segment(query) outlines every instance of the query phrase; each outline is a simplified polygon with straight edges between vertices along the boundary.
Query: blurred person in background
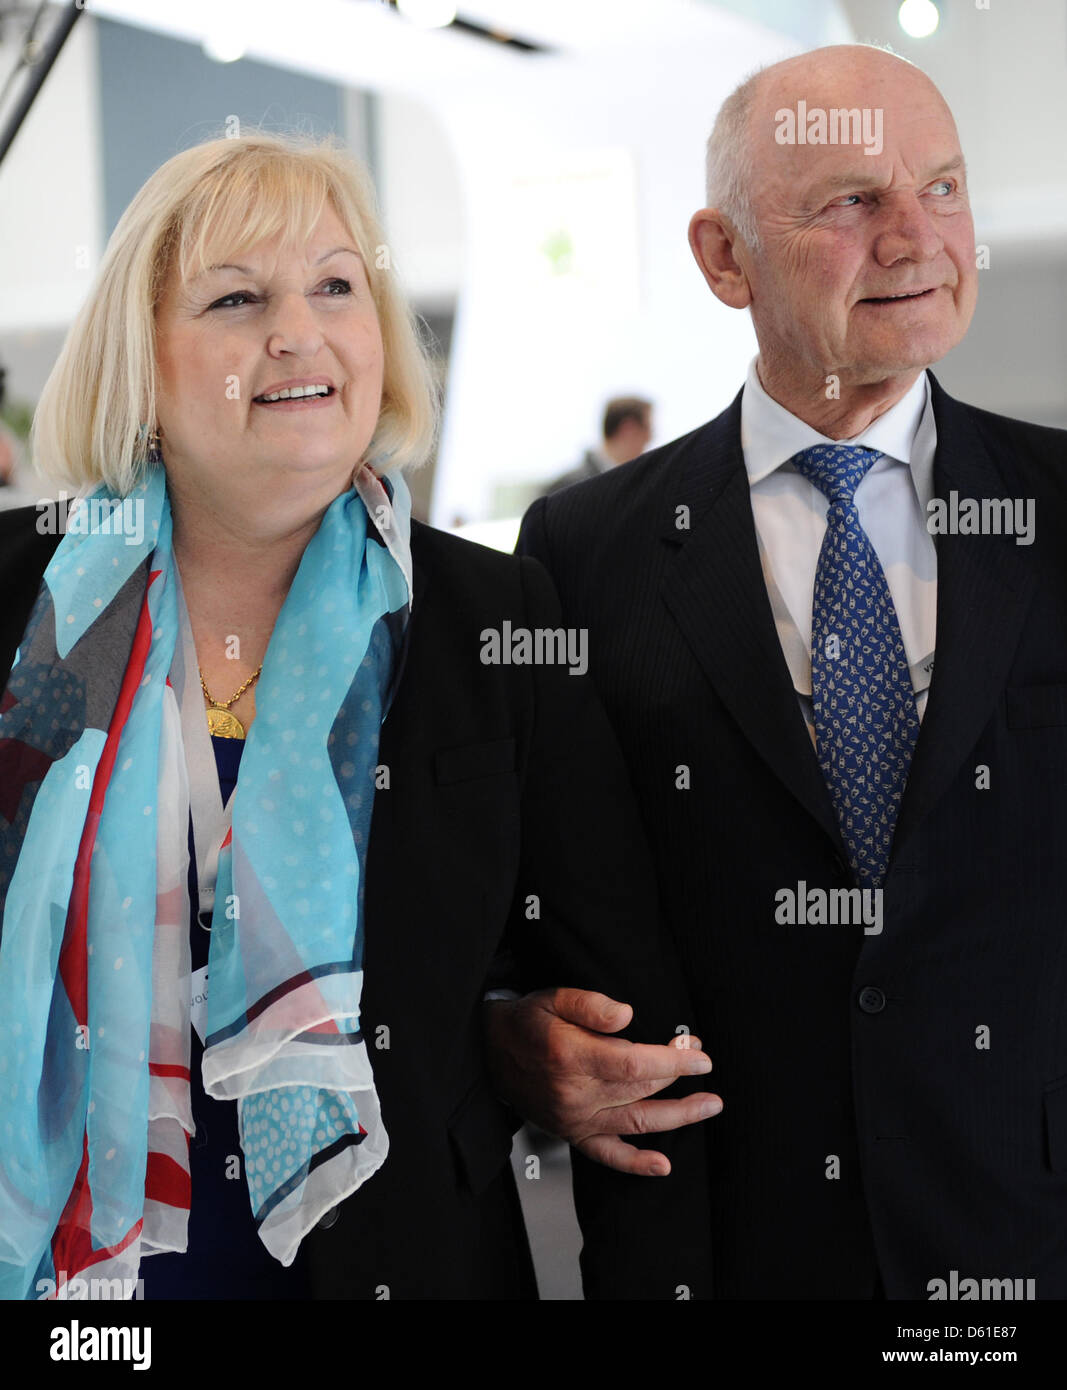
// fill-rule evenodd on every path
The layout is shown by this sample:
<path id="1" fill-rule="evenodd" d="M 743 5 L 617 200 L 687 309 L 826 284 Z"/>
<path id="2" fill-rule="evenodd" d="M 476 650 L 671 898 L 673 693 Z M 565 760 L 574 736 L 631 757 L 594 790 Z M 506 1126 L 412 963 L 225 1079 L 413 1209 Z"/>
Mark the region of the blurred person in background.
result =
<path id="1" fill-rule="evenodd" d="M 334 145 L 255 133 L 207 142 L 172 157 L 146 181 L 121 218 L 38 404 L 32 439 L 41 471 L 80 490 L 79 508 L 48 529 L 32 507 L 0 517 L 0 1221 L 0 1295 L 77 1297 L 78 1280 L 142 1279 L 146 1298 L 532 1298 L 537 1294 L 508 1153 L 517 1120 L 492 1091 L 483 1042 L 493 962 L 506 938 L 525 986 L 554 981 L 628 1000 L 611 1045 L 645 1089 L 711 1068 L 699 1049 L 665 1045 L 692 1013 L 658 923 L 654 879 L 622 760 L 590 684 L 561 662 L 486 661 L 485 633 L 555 630 L 559 608 L 542 566 L 458 540 L 411 520 L 402 468 L 428 456 L 436 404 L 412 314 L 374 249 L 385 241 L 365 174 Z M 700 1128 L 658 1146 L 675 1167 L 661 1182 L 630 1180 L 627 1230 L 601 1214 L 600 1183 L 579 1199 L 590 1291 L 674 1299 L 678 1279 L 707 1283 Z M 664 1127 L 693 1118 L 707 1097 L 656 1101 Z M 601 1151 L 625 1144 L 595 1119 L 576 1140 Z"/>
<path id="2" fill-rule="evenodd" d="M 543 490 L 546 495 L 603 473 L 620 464 L 628 462 L 645 452 L 653 437 L 652 403 L 640 397 L 627 396 L 610 399 L 604 408 L 601 444 L 586 451 L 579 464 L 558 477 Z"/>

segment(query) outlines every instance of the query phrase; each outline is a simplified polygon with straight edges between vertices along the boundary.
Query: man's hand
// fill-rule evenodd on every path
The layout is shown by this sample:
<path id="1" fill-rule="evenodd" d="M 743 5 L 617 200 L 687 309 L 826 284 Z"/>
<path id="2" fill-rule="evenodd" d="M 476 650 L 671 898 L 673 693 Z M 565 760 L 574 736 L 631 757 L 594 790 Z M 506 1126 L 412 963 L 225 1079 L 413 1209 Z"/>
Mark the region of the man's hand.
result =
<path id="1" fill-rule="evenodd" d="M 722 1111 L 722 1098 L 708 1092 L 662 1101 L 645 1100 L 683 1076 L 708 1073 L 713 1067 L 698 1038 L 683 1033 L 667 1045 L 636 1044 L 609 1036 L 627 1026 L 633 1016 L 631 1007 L 595 992 L 563 988 L 539 991 L 513 1001 L 494 1000 L 484 1004 L 488 1065 L 497 1093 L 527 1119 L 570 1142 L 590 1159 L 627 1174 L 664 1176 L 671 1171 L 666 1155 L 625 1143 L 619 1136 L 664 1132 L 703 1120 Z"/>

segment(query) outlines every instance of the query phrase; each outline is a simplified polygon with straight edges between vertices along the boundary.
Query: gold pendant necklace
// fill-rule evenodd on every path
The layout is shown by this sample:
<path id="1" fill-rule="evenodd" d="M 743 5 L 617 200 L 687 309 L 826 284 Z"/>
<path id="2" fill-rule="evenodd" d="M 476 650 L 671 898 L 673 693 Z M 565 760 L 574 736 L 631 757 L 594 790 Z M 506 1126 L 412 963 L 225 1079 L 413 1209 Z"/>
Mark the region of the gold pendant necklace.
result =
<path id="1" fill-rule="evenodd" d="M 209 707 L 206 712 L 210 734 L 219 737 L 245 739 L 245 729 L 242 723 L 229 711 L 229 707 L 258 679 L 262 669 L 262 663 L 255 673 L 245 681 L 237 691 L 227 701 L 221 702 L 213 698 L 207 688 L 201 670 L 200 681 L 203 692 L 209 703 Z"/>

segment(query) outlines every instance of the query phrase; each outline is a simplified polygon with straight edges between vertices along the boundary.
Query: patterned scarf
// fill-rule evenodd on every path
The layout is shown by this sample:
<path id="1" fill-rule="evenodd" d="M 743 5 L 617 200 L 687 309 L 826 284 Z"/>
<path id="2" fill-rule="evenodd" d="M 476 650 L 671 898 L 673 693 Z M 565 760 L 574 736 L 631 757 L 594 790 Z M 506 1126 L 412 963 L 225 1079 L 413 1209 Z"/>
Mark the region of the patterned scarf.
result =
<path id="1" fill-rule="evenodd" d="M 190 956 L 187 888 L 189 792 L 178 695 L 184 678 L 179 600 L 165 471 L 157 465 L 125 503 L 101 487 L 83 502 L 89 526 L 69 526 L 48 567 L 0 706 L 0 1298 L 34 1298 L 77 1279 L 136 1280 L 141 1256 L 186 1249 L 190 1190 Z M 286 1266 L 309 1229 L 380 1167 L 389 1148 L 359 1021 L 363 950 L 363 892 L 380 728 L 401 670 L 411 596 L 408 492 L 400 476 L 383 483 L 364 467 L 326 512 L 304 555 L 270 638 L 218 865 L 209 959 L 210 988 L 202 1071 L 207 1094 L 235 1100 L 252 1214 L 265 1248 Z M 131 503 L 142 513 L 143 527 L 128 526 Z"/>

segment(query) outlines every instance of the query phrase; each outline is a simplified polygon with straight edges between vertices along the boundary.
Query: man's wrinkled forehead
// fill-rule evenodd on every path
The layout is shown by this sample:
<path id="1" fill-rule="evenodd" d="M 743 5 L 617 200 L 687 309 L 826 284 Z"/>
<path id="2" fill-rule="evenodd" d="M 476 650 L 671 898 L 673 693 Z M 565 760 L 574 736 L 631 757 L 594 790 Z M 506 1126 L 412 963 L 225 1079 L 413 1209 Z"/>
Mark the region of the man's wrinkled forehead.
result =
<path id="1" fill-rule="evenodd" d="M 788 59 L 764 69 L 757 77 L 753 94 L 753 107 L 773 108 L 803 98 L 811 105 L 861 105 L 875 101 L 884 106 L 934 100 L 944 106 L 944 99 L 931 79 L 916 66 L 881 50 L 852 46 L 826 49 Z"/>
<path id="2" fill-rule="evenodd" d="M 755 94 L 748 132 L 753 169 L 758 181 L 801 183 L 851 191 L 843 186 L 853 182 L 859 189 L 886 186 L 901 163 L 918 179 L 930 179 L 963 166 L 958 136 L 952 115 L 937 89 L 921 73 L 900 63 L 901 73 L 869 74 L 871 81 L 858 81 L 855 74 L 769 73 Z"/>

